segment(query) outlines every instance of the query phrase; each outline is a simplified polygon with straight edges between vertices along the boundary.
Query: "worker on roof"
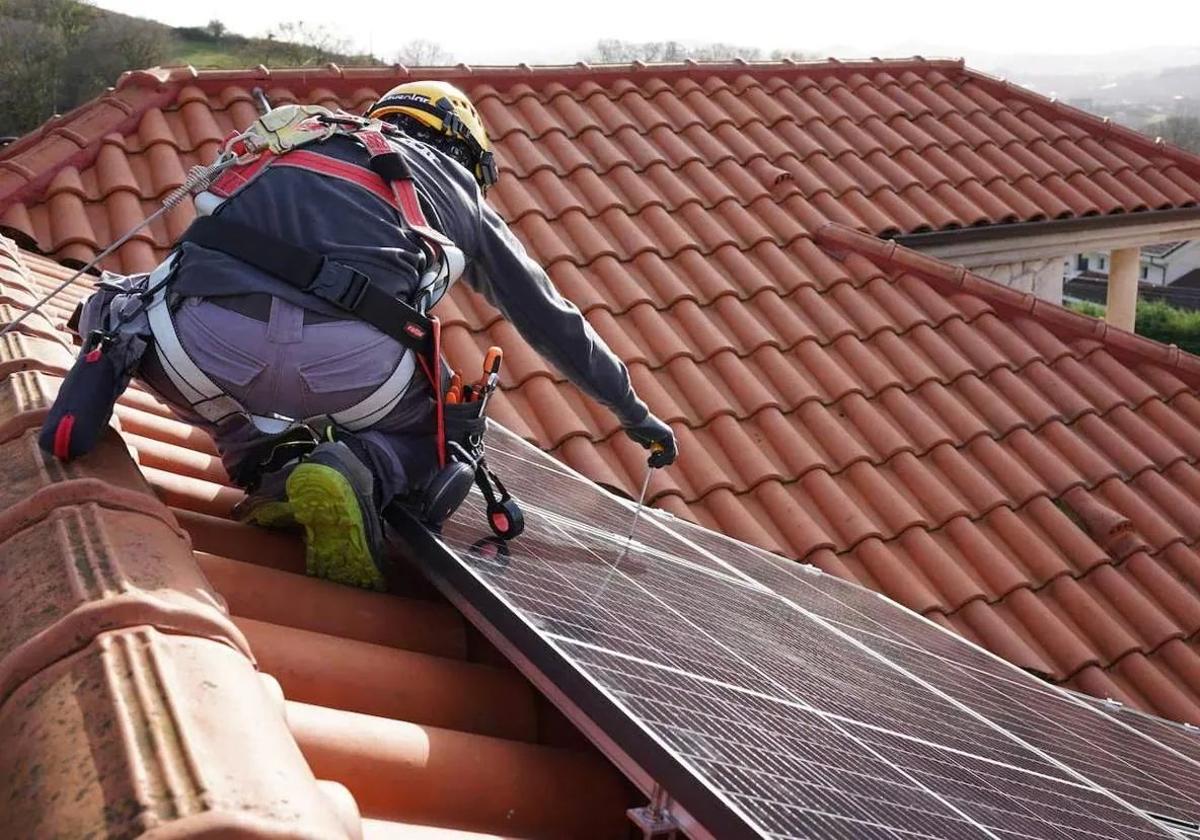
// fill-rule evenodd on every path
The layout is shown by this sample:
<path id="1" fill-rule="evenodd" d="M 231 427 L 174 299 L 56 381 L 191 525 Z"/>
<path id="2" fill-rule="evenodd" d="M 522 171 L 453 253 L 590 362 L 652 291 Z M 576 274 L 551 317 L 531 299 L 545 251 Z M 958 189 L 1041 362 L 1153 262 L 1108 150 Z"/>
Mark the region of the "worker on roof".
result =
<path id="1" fill-rule="evenodd" d="M 186 419 L 211 431 L 228 472 L 249 493 L 234 512 L 241 521 L 271 526 L 296 523 L 304 527 L 308 572 L 351 584 L 380 588 L 381 510 L 395 499 L 435 527 L 469 494 L 473 473 L 444 458 L 437 441 L 449 376 L 438 354 L 438 329 L 426 315 L 460 276 L 499 310 L 528 342 L 582 390 L 612 410 L 630 437 L 652 451 L 652 466 L 669 465 L 677 455 L 673 433 L 634 392 L 627 369 L 571 303 L 563 298 L 484 197 L 498 176 L 491 143 L 477 111 L 464 93 L 445 82 L 412 82 L 395 87 L 368 109 L 365 119 L 313 107 L 287 106 L 269 112 L 228 147 L 238 160 L 195 199 L 199 217 L 164 263 L 135 288 L 118 283 L 92 297 L 83 310 L 81 334 L 138 321 L 120 313 L 136 299 L 145 305 L 142 352 L 136 374 Z"/>

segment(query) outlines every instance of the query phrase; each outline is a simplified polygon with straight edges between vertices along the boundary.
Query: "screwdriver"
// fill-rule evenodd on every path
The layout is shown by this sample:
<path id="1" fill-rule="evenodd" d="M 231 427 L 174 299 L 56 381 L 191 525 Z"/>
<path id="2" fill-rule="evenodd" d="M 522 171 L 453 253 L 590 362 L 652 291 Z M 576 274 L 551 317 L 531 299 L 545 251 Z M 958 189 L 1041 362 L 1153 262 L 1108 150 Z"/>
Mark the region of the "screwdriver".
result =
<path id="1" fill-rule="evenodd" d="M 615 570 L 626 557 L 630 551 L 640 516 L 645 505 L 645 500 L 651 475 L 654 468 L 648 461 L 645 475 L 624 549 L 618 558 L 614 562 L 596 594 L 598 595 L 604 592 Z M 663 451 L 664 445 L 657 443 L 653 443 L 650 448 L 652 455 Z"/>
<path id="2" fill-rule="evenodd" d="M 618 562 L 627 555 L 631 547 L 633 539 L 644 504 L 650 478 L 654 467 L 648 463 L 643 483 L 627 539 L 625 548 Z M 656 443 L 650 446 L 652 455 L 664 450 L 663 444 Z"/>

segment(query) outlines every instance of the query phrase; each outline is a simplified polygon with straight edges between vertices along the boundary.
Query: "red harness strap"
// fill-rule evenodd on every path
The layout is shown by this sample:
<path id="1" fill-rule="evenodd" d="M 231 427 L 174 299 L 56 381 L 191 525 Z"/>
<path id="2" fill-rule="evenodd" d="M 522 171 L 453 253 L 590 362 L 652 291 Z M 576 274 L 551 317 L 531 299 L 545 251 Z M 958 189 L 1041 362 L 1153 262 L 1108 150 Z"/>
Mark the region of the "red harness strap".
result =
<path id="1" fill-rule="evenodd" d="M 258 176 L 267 164 L 271 162 L 275 157 L 271 152 L 265 152 L 248 164 L 229 168 L 209 186 L 208 191 L 222 198 L 228 198 Z"/>
<path id="2" fill-rule="evenodd" d="M 222 198 L 228 198 L 259 175 L 266 166 L 285 166 L 307 170 L 346 181 L 370 192 L 393 207 L 411 228 L 428 228 L 428 223 L 421 207 L 413 182 L 409 180 L 386 181 L 376 173 L 366 168 L 317 153 L 296 148 L 281 156 L 265 151 L 251 163 L 229 169 L 210 186 L 209 191 Z M 372 136 L 367 131 L 364 136 Z"/>
<path id="3" fill-rule="evenodd" d="M 440 323 L 436 316 L 429 316 L 432 331 L 433 341 L 432 361 L 424 359 L 419 360 L 422 367 L 435 392 L 436 430 L 436 446 L 440 468 L 445 466 L 448 456 L 446 444 L 444 408 L 444 396 L 440 380 L 441 362 Z"/>
<path id="4" fill-rule="evenodd" d="M 428 228 L 428 223 L 419 202 L 413 181 L 403 180 L 388 182 L 371 170 L 324 155 L 303 150 L 294 150 L 273 159 L 272 166 L 292 166 L 347 181 L 367 190 L 383 200 L 399 212 L 409 228 Z"/>
<path id="5" fill-rule="evenodd" d="M 417 197 L 411 178 L 402 176 L 391 179 L 388 183 L 395 198 L 395 202 L 409 226 L 427 228 L 427 223 Z M 363 144 L 373 161 L 384 156 L 397 156 L 398 154 L 380 131 L 367 129 L 355 132 L 354 136 Z"/>
<path id="6" fill-rule="evenodd" d="M 324 155 L 303 150 L 294 150 L 274 159 L 271 166 L 289 166 L 308 170 L 347 181 L 367 190 L 397 210 L 410 227 L 427 227 L 427 222 L 418 200 L 412 180 L 386 182 L 377 174 L 369 169 Z"/>

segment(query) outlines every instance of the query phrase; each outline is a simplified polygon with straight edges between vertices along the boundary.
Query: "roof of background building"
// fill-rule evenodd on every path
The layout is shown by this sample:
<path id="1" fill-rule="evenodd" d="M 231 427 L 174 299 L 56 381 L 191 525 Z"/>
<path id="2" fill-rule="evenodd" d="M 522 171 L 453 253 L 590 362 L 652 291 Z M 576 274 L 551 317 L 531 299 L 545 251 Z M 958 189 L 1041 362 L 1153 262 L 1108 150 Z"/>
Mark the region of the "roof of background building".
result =
<path id="1" fill-rule="evenodd" d="M 528 248 L 628 365 L 639 392 L 678 432 L 683 456 L 673 469 L 656 473 L 650 491 L 655 504 L 719 530 L 866 584 L 1055 681 L 1200 723 L 1200 554 L 1200 400 L 1200 359 L 1111 328 L 874 237 L 885 232 L 1194 205 L 1200 197 L 1200 159 L 947 62 L 900 62 L 467 71 L 441 72 L 472 94 L 495 136 L 504 174 L 493 198 Z M 357 110 L 407 75 L 402 70 L 200 72 L 177 70 L 129 74 L 114 91 L 0 153 L 0 218 L 9 231 L 62 262 L 79 262 L 151 211 L 193 163 L 212 157 L 223 133 L 256 117 L 253 89 L 260 86 L 272 102 L 313 101 Z M 488 344 L 506 347 L 506 380 L 492 416 L 596 480 L 630 493 L 640 484 L 645 454 L 619 433 L 616 422 L 550 371 L 481 298 L 460 287 L 440 307 L 447 353 L 459 367 L 474 367 Z M 202 437 L 140 405 L 129 425 L 149 485 L 189 521 L 196 546 L 219 554 L 230 526 L 218 520 L 236 499 Z M 110 265 L 132 271 L 149 268 L 192 218 L 187 204 L 119 251 Z"/>
<path id="2" fill-rule="evenodd" d="M 1186 289 L 1200 289 L 1200 267 L 1190 271 L 1178 278 L 1170 284 L 1171 286 Z"/>
<path id="3" fill-rule="evenodd" d="M 1172 252 L 1184 245 L 1185 241 L 1174 241 L 1172 242 L 1160 243 L 1142 246 L 1141 250 L 1143 255 L 1155 258 L 1161 258 L 1169 256 Z"/>

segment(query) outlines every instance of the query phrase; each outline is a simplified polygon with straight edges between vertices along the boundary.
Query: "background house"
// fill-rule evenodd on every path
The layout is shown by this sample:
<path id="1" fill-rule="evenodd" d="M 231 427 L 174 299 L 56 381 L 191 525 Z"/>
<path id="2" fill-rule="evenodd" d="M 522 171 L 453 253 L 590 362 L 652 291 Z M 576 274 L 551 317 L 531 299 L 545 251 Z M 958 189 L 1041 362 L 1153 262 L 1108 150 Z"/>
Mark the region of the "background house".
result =
<path id="1" fill-rule="evenodd" d="M 1200 240 L 1168 242 L 1145 246 L 1141 249 L 1139 273 L 1139 283 L 1154 286 L 1164 286 L 1176 283 L 1188 275 L 1194 275 L 1200 268 Z M 1066 276 L 1068 280 L 1082 278 L 1107 280 L 1111 265 L 1109 254 L 1102 252 L 1076 254 L 1066 262 Z"/>
<path id="2" fill-rule="evenodd" d="M 1141 249 L 1138 271 L 1138 298 L 1146 300 L 1160 300 L 1177 307 L 1189 309 L 1200 309 L 1200 240 L 1169 242 L 1146 246 Z M 1070 298 L 1103 303 L 1107 299 L 1109 275 L 1112 264 L 1110 252 L 1089 252 L 1075 255 L 1067 260 L 1065 266 L 1065 294 Z"/>

